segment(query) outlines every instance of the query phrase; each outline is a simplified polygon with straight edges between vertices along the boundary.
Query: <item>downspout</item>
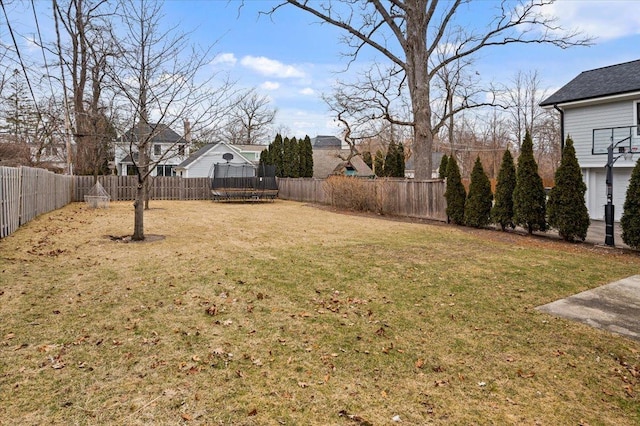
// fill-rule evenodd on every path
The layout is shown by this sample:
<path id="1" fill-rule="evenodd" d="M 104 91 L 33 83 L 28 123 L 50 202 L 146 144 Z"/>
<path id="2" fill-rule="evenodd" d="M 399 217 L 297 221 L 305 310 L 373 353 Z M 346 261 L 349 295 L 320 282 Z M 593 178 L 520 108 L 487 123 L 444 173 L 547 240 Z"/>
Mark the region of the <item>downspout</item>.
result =
<path id="1" fill-rule="evenodd" d="M 561 142 L 561 154 L 564 150 L 565 139 L 564 136 L 565 132 L 564 125 L 564 111 L 557 106 L 557 104 L 554 104 L 553 107 L 556 110 L 560 113 L 560 122 Z"/>

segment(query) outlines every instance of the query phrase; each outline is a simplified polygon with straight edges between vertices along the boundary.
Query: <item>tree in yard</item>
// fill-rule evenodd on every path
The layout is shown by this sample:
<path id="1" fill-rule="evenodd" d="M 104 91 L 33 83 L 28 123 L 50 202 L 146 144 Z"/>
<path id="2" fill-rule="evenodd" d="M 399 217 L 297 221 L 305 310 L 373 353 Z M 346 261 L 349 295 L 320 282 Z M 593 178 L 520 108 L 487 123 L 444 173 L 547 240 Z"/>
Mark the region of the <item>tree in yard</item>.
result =
<path id="1" fill-rule="evenodd" d="M 444 179 L 447 177 L 446 176 L 448 157 L 445 153 L 441 160 L 441 161 L 438 172 L 439 176 L 440 179 Z"/>
<path id="2" fill-rule="evenodd" d="M 452 155 L 449 159 L 447 165 L 447 180 L 445 193 L 445 197 L 447 204 L 446 212 L 448 221 L 461 225 L 464 224 L 466 195 L 466 192 L 461 180 L 460 171 L 454 156 Z"/>
<path id="3" fill-rule="evenodd" d="M 284 170 L 283 177 L 295 178 L 299 177 L 300 162 L 300 158 L 299 147 L 297 139 L 294 137 L 290 139 L 285 137 L 284 141 L 283 164 Z"/>
<path id="4" fill-rule="evenodd" d="M 374 169 L 375 175 L 379 177 L 383 177 L 386 176 L 385 167 L 385 157 L 381 150 L 377 150 L 374 159 Z"/>
<path id="5" fill-rule="evenodd" d="M 270 161 L 269 165 L 274 165 L 276 169 L 276 177 L 284 177 L 284 143 L 281 135 L 277 134 L 275 137 L 273 142 L 269 145 L 268 152 L 269 152 L 268 157 Z"/>
<path id="6" fill-rule="evenodd" d="M 538 169 L 537 164 L 533 155 L 533 145 L 530 133 L 526 131 L 517 165 L 516 178 L 516 183 L 513 194 L 514 216 L 514 223 L 525 228 L 530 235 L 534 231 L 546 231 L 547 227 L 546 218 L 546 196 L 541 178 L 538 173 Z"/>
<path id="7" fill-rule="evenodd" d="M 622 230 L 622 238 L 625 244 L 635 249 L 640 249 L 640 158 L 636 163 L 632 172 L 623 208 L 623 214 L 620 223 Z"/>
<path id="8" fill-rule="evenodd" d="M 373 168 L 373 158 L 370 151 L 364 151 L 362 155 L 363 161 L 371 168 Z"/>
<path id="9" fill-rule="evenodd" d="M 405 155 L 404 146 L 402 142 L 401 142 L 397 145 L 396 152 L 396 157 L 397 177 L 401 177 L 404 178 L 405 176 Z"/>
<path id="10" fill-rule="evenodd" d="M 207 70 L 206 78 L 202 74 L 212 61 L 211 47 L 203 50 L 190 45 L 186 34 L 178 32 L 178 24 L 162 32 L 162 2 L 147 0 L 122 0 L 121 5 L 123 28 L 115 46 L 116 60 L 108 68 L 109 79 L 116 94 L 116 106 L 123 115 L 121 134 L 129 132 L 131 136 L 123 144 L 133 162 L 136 175 L 138 179 L 134 207 L 135 212 L 133 240 L 144 240 L 144 210 L 149 191 L 149 179 L 156 165 L 173 155 L 180 155 L 180 146 L 186 140 L 180 139 L 153 160 L 151 154 L 152 140 L 162 132 L 188 119 L 194 131 L 220 121 L 227 113 L 230 100 L 234 98 L 233 85 L 226 80 L 216 81 L 217 74 L 212 74 Z"/>
<path id="11" fill-rule="evenodd" d="M 388 147 L 384 162 L 385 175 L 389 177 L 398 177 L 399 169 L 397 150 L 398 148 L 397 144 L 392 140 Z"/>
<path id="12" fill-rule="evenodd" d="M 313 151 L 310 137 L 307 134 L 304 139 L 299 139 L 299 154 L 300 164 L 299 177 L 306 177 L 308 178 L 313 177 Z"/>
<path id="13" fill-rule="evenodd" d="M 62 31 L 57 43 L 52 50 L 56 52 L 63 72 L 70 76 L 71 90 L 71 112 L 70 123 L 75 142 L 74 172 L 80 174 L 92 174 L 96 180 L 98 175 L 106 173 L 107 163 L 110 158 L 115 132 L 112 120 L 108 113 L 110 107 L 104 93 L 110 87 L 109 68 L 113 66 L 116 51 L 112 25 L 117 8 L 112 0 L 65 0 L 53 2 L 53 10 L 57 29 L 61 27 Z"/>
<path id="14" fill-rule="evenodd" d="M 464 210 L 464 219 L 465 225 L 479 228 L 485 226 L 490 223 L 490 214 L 492 205 L 493 197 L 491 190 L 491 184 L 485 172 L 479 157 L 477 157 L 471 175 L 471 179 L 469 188 L 469 192 L 466 199 Z"/>
<path id="15" fill-rule="evenodd" d="M 431 155 L 435 136 L 431 103 L 431 93 L 439 72 L 450 65 L 471 59 L 486 47 L 519 43 L 547 43 L 563 48 L 590 43 L 590 39 L 580 37 L 580 33 L 562 31 L 555 19 L 544 13 L 551 0 L 524 0 L 517 2 L 502 2 L 494 15 L 487 14 L 486 25 L 470 26 L 467 17 L 475 12 L 469 2 L 461 0 L 442 2 L 435 0 L 356 1 L 352 0 L 311 2 L 304 0 L 286 0 L 271 9 L 271 14 L 284 5 L 291 5 L 307 12 L 324 21 L 345 31 L 344 41 L 349 48 L 352 61 L 368 46 L 390 60 L 389 75 L 403 76 L 399 80 L 408 93 L 411 117 L 409 121 L 397 120 L 390 116 L 384 117 L 391 122 L 407 124 L 413 128 L 414 138 L 412 148 L 417 179 L 427 179 L 431 177 L 432 165 Z M 451 115 L 469 107 L 471 103 L 462 99 L 461 104 L 439 119 L 446 120 Z M 377 96 L 372 92 L 376 100 L 384 100 L 382 96 Z M 452 46 L 443 52 L 442 46 Z M 481 1 L 478 7 L 486 7 Z"/>
<path id="16" fill-rule="evenodd" d="M 516 183 L 516 171 L 512 155 L 508 149 L 504 153 L 499 173 L 497 178 L 495 198 L 495 203 L 491 211 L 491 218 L 493 222 L 500 225 L 503 232 L 507 226 L 515 228 L 513 220 L 513 194 Z"/>
<path id="17" fill-rule="evenodd" d="M 560 165 L 555 174 L 555 185 L 550 192 L 547 208 L 549 225 L 558 230 L 560 236 L 566 241 L 585 240 L 590 221 L 585 201 L 586 186 L 583 180 L 582 173 L 576 155 L 572 139 L 568 137 L 565 144 Z"/>

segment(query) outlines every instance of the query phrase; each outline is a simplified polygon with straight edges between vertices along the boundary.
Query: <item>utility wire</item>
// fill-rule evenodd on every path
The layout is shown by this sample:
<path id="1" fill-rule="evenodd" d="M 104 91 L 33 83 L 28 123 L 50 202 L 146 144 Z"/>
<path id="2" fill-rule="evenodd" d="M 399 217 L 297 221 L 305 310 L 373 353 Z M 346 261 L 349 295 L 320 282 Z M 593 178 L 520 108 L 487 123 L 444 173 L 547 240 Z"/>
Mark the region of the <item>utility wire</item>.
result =
<path id="1" fill-rule="evenodd" d="M 56 97 L 55 96 L 53 86 L 51 80 L 51 75 L 49 71 L 49 68 L 46 56 L 42 39 L 41 32 L 35 6 L 34 0 L 31 0 L 31 4 L 34 18 L 38 35 L 39 42 L 42 53 L 44 64 L 46 72 L 47 78 L 51 92 L 52 98 Z"/>
<path id="2" fill-rule="evenodd" d="M 8 17 L 5 7 L 4 1 L 0 0 L 0 5 L 2 8 L 9 32 L 11 36 L 17 55 L 31 95 L 37 113 L 40 118 L 41 114 L 39 110 L 38 104 L 35 98 L 34 92 L 25 67 L 14 33 L 10 23 Z"/>

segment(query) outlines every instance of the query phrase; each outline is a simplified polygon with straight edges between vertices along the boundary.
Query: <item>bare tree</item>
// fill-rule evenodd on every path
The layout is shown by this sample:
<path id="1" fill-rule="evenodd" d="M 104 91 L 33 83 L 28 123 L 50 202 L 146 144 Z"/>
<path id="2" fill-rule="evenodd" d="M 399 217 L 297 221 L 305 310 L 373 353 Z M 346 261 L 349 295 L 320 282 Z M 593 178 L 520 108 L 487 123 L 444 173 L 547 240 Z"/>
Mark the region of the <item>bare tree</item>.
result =
<path id="1" fill-rule="evenodd" d="M 541 80 L 537 70 L 528 72 L 518 71 L 511 80 L 511 85 L 505 89 L 508 106 L 507 110 L 511 132 L 514 137 L 514 144 L 519 150 L 525 134 L 528 131 L 534 140 L 534 146 L 537 139 L 537 126 L 547 112 L 538 105 L 546 97 L 546 93 L 541 89 Z"/>
<path id="2" fill-rule="evenodd" d="M 113 59 L 114 51 L 111 23 L 114 16 L 115 0 L 53 0 L 53 9 L 57 23 L 61 24 L 63 34 L 54 49 L 63 67 L 62 72 L 70 75 L 71 104 L 73 115 L 70 123 L 75 142 L 75 171 L 80 174 L 93 174 L 96 179 L 98 174 L 106 173 L 110 142 L 114 136 L 107 122 L 106 107 L 102 94 L 106 84 L 108 62 Z"/>
<path id="3" fill-rule="evenodd" d="M 565 32 L 557 24 L 556 20 L 542 13 L 545 6 L 554 0 L 525 0 L 517 2 L 502 1 L 485 27 L 479 30 L 465 25 L 461 18 L 469 1 L 457 0 L 446 2 L 435 0 L 394 0 L 386 2 L 382 0 L 359 1 L 353 0 L 331 1 L 286 0 L 270 10 L 271 15 L 284 5 L 292 5 L 313 15 L 325 22 L 344 30 L 344 41 L 351 50 L 348 54 L 353 62 L 367 45 L 386 57 L 405 78 L 410 98 L 414 139 L 413 147 L 416 169 L 416 178 L 425 179 L 431 177 L 432 163 L 431 155 L 435 133 L 432 124 L 431 93 L 432 83 L 441 69 L 464 58 L 471 58 L 482 49 L 492 46 L 520 43 L 548 43 L 563 48 L 590 43 L 590 39 L 582 37 L 575 31 Z M 438 46 L 453 44 L 444 58 L 437 58 Z"/>
<path id="4" fill-rule="evenodd" d="M 229 142 L 236 144 L 245 144 L 249 145 L 266 143 L 271 132 L 271 127 L 275 119 L 277 111 L 275 108 L 270 107 L 270 101 L 267 96 L 258 94 L 255 89 L 252 89 L 242 94 L 232 103 L 232 109 L 230 115 L 230 119 L 225 127 L 225 134 Z"/>
<path id="5" fill-rule="evenodd" d="M 202 75 L 212 58 L 211 47 L 202 49 L 188 43 L 188 34 L 178 31 L 178 24 L 162 31 L 162 3 L 150 0 L 122 0 L 121 11 L 124 36 L 119 39 L 117 45 L 117 59 L 111 68 L 109 75 L 119 96 L 116 106 L 127 115 L 122 117 L 120 133 L 129 135 L 123 142 L 134 164 L 138 182 L 134 206 L 135 212 L 133 240 L 144 240 L 144 202 L 147 197 L 149 180 L 155 165 L 180 152 L 180 146 L 185 140 L 177 141 L 158 157 L 152 158 L 151 153 L 152 140 L 161 132 L 188 119 L 192 126 L 191 131 L 197 132 L 213 122 L 222 119 L 226 111 L 222 106 L 228 106 L 231 98 L 235 96 L 230 81 L 224 80 L 215 85 L 214 79 L 217 75 Z"/>

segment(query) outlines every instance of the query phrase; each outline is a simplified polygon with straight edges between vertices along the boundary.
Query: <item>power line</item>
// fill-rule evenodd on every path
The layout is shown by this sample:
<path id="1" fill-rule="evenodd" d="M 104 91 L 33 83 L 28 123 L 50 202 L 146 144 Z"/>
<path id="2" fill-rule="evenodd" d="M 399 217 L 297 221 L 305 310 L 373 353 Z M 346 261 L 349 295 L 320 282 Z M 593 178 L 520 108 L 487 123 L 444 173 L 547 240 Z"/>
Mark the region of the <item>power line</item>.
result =
<path id="1" fill-rule="evenodd" d="M 47 78 L 51 92 L 52 98 L 56 97 L 55 96 L 53 86 L 51 80 L 51 76 L 49 72 L 49 68 L 46 56 L 42 39 L 41 32 L 35 6 L 34 0 L 31 0 L 31 4 L 35 22 L 38 35 L 39 44 L 41 49 L 44 63 L 46 72 Z"/>
<path id="2" fill-rule="evenodd" d="M 34 92 L 25 67 L 15 36 L 6 11 L 4 1 L 0 0 L 0 5 L 2 8 L 7 25 L 10 34 L 22 69 L 24 75 L 38 116 L 38 117 L 42 116 L 39 110 L 38 104 L 35 98 Z"/>

